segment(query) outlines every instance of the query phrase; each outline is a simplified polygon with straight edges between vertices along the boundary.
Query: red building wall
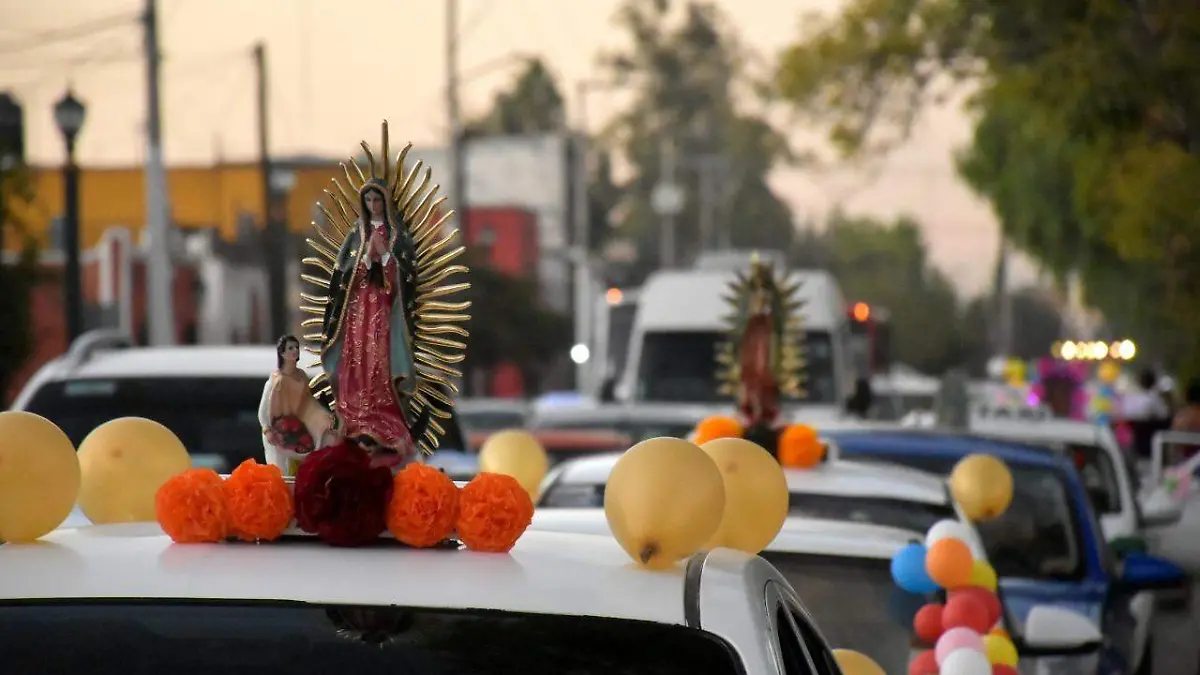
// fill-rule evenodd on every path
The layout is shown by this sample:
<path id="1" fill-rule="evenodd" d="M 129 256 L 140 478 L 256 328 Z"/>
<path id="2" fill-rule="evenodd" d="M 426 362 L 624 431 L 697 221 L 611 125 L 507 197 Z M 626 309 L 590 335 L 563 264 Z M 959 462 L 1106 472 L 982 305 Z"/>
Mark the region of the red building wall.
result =
<path id="1" fill-rule="evenodd" d="M 468 245 L 479 253 L 487 264 L 504 274 L 516 277 L 536 275 L 539 260 L 538 225 L 536 214 L 523 208 L 511 207 L 483 207 L 470 209 L 463 223 L 463 238 Z M 501 363 L 487 374 L 487 395 L 504 398 L 517 398 L 525 396 L 527 387 L 518 368 L 513 363 Z"/>
<path id="2" fill-rule="evenodd" d="M 43 278 L 31 294 L 31 329 L 34 340 L 32 353 L 11 384 L 5 398 L 6 405 L 11 403 L 31 376 L 45 363 L 63 354 L 69 346 L 67 342 L 60 263 L 43 265 Z M 197 272 L 191 267 L 176 265 L 174 283 L 176 341 L 183 343 L 188 334 L 189 327 L 194 326 L 197 320 L 198 299 L 196 290 L 199 286 Z M 134 261 L 133 312 L 134 340 L 139 339 L 146 312 L 145 271 L 141 261 Z M 81 281 L 85 303 L 94 304 L 98 301 L 99 274 L 97 262 L 89 261 L 82 264 Z"/>

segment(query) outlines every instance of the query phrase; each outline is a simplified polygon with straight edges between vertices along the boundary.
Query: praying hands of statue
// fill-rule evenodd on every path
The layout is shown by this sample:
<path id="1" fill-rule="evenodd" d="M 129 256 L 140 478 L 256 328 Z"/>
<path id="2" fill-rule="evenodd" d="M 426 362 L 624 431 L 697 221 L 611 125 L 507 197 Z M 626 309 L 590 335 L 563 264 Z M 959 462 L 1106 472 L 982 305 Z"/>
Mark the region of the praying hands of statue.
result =
<path id="1" fill-rule="evenodd" d="M 372 257 L 376 259 L 382 259 L 383 255 L 387 252 L 387 247 L 385 239 L 382 233 L 377 231 L 372 233 L 370 240 L 370 246 Z"/>

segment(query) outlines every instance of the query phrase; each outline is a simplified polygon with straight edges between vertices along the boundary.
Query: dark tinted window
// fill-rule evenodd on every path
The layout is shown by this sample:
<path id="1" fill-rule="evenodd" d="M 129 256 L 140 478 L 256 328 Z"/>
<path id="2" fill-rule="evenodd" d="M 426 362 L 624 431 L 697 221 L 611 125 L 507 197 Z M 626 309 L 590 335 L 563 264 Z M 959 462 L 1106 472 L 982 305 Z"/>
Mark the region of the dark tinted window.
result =
<path id="1" fill-rule="evenodd" d="M 1076 467 L 1094 509 L 1101 514 L 1121 513 L 1122 503 L 1117 476 L 1117 471 L 1108 452 L 1098 446 L 1072 444 L 1067 446 L 1069 457 Z"/>
<path id="2" fill-rule="evenodd" d="M 937 522 L 944 519 L 957 519 L 957 515 L 951 506 L 922 504 L 916 502 L 883 498 L 792 493 L 789 497 L 789 514 L 828 520 L 859 522 L 925 532 Z"/>
<path id="3" fill-rule="evenodd" d="M 1014 482 L 1014 495 L 1009 509 L 1001 516 L 991 521 L 976 524 L 988 554 L 989 560 L 1001 577 L 1008 577 L 1080 581 L 1085 575 L 1083 564 L 1083 541 L 1074 502 L 1064 478 L 1053 468 L 1034 466 L 1010 466 Z M 952 457 L 935 457 L 852 451 L 843 443 L 841 447 L 844 456 L 858 460 L 902 465 L 941 475 L 948 475 L 959 459 Z"/>
<path id="4" fill-rule="evenodd" d="M 495 411 L 459 411 L 459 415 L 464 425 L 475 431 L 490 431 L 517 428 L 523 428 L 525 424 L 525 417 L 521 412 Z"/>
<path id="5" fill-rule="evenodd" d="M 627 356 L 630 338 L 634 324 L 637 308 L 637 304 L 633 302 L 628 302 L 609 307 L 608 322 L 608 335 L 609 363 L 614 374 L 623 372 Z"/>
<path id="6" fill-rule="evenodd" d="M 784 675 L 813 675 L 813 670 L 807 653 L 804 648 L 797 628 L 793 627 L 793 622 L 786 608 L 781 605 L 776 612 L 776 623 L 780 650 L 783 662 Z"/>
<path id="7" fill-rule="evenodd" d="M 666 436 L 680 438 L 684 438 L 692 432 L 699 421 L 659 420 L 631 420 L 619 419 L 590 420 L 580 419 L 544 420 L 535 422 L 533 426 L 539 429 L 594 431 L 609 431 L 625 435 L 636 443 L 646 439 Z M 614 449 L 622 451 L 628 448 L 622 447 Z"/>
<path id="8" fill-rule="evenodd" d="M 770 562 L 786 577 L 830 645 L 859 651 L 871 657 L 888 673 L 907 673 L 913 639 L 911 630 L 912 620 L 925 599 L 900 590 L 891 578 L 888 560 L 884 560 L 765 551 L 759 554 Z"/>
<path id="9" fill-rule="evenodd" d="M 50 383 L 37 390 L 26 409 L 56 423 L 77 445 L 96 427 L 115 418 L 130 416 L 144 417 L 157 421 L 173 431 L 199 463 L 228 471 L 247 458 L 254 457 L 263 461 L 261 430 L 257 415 L 266 378 L 145 378 L 85 379 Z"/>
<path id="10" fill-rule="evenodd" d="M 666 675 L 733 675 L 741 670 L 730 648 L 707 633 L 677 626 L 584 617 L 401 609 L 328 609 L 304 605 L 181 605 L 151 604 L 0 606 L 0 663 L 5 673 L 169 673 L 173 675 L 327 675 L 332 672 L 359 675 L 609 675 L 615 673 Z"/>
<path id="11" fill-rule="evenodd" d="M 593 484 L 575 484 L 556 482 L 543 493 L 538 504 L 538 508 L 584 508 L 603 507 L 604 503 L 605 486 Z"/>
<path id="12" fill-rule="evenodd" d="M 715 357 L 720 343 L 726 337 L 720 332 L 653 332 L 644 334 L 642 349 L 639 359 L 638 398 L 642 400 L 703 403 L 728 401 L 729 396 L 718 392 Z M 829 334 L 821 331 L 807 331 L 804 338 L 806 402 L 836 403 L 837 399 L 833 360 L 833 344 Z"/>

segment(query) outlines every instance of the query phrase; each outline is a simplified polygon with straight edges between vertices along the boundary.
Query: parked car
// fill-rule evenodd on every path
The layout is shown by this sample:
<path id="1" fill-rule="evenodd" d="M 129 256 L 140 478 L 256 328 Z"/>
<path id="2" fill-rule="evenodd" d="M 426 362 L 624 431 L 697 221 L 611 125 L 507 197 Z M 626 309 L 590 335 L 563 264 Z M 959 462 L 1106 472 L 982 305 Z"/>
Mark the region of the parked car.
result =
<path id="1" fill-rule="evenodd" d="M 821 673 L 838 673 L 831 650 L 786 580 L 763 559 L 723 548 L 698 554 L 687 562 L 685 575 L 634 569 L 615 541 L 603 537 L 527 531 L 509 555 L 382 546 L 337 549 L 311 539 L 260 545 L 174 545 L 155 522 L 56 530 L 39 545 L 0 544 L 0 664 L 10 673 L 79 673 L 95 671 L 97 664 L 122 664 L 133 672 L 196 675 L 233 672 L 266 675 L 465 673 L 484 675 L 560 672 L 582 675 L 645 672 L 673 675 L 768 675 L 810 672 L 811 663 L 821 664 Z"/>
<path id="2" fill-rule="evenodd" d="M 709 407 L 672 404 L 643 404 L 634 405 L 624 404 L 586 404 L 574 406 L 539 407 L 530 418 L 530 428 L 536 430 L 606 431 L 619 433 L 629 437 L 635 443 L 649 438 L 666 436 L 670 437 L 687 438 L 701 420 L 714 412 Z"/>
<path id="3" fill-rule="evenodd" d="M 77 446 L 97 426 L 117 417 L 136 416 L 152 419 L 171 429 L 188 449 L 194 464 L 226 473 L 249 457 L 264 461 L 258 410 L 265 382 L 278 363 L 273 345 L 138 347 L 124 334 L 106 330 L 89 332 L 76 340 L 66 354 L 42 366 L 18 395 L 11 408 L 36 413 L 56 423 Z M 465 437 L 456 414 L 441 423 L 447 431 L 440 448 L 452 452 L 464 447 Z"/>
<path id="4" fill-rule="evenodd" d="M 867 463 L 848 461 L 839 458 L 834 445 L 823 463 L 811 469 L 785 469 L 789 490 L 789 513 L 794 516 L 889 526 L 924 532 L 942 519 L 957 520 L 970 526 L 965 516 L 951 497 L 944 480 L 928 473 L 896 467 L 883 468 Z M 598 508 L 603 506 L 605 485 L 621 453 L 611 453 L 565 462 L 552 469 L 543 481 L 537 505 L 538 509 L 575 508 Z"/>
<path id="5" fill-rule="evenodd" d="M 1103 672 L 1152 673 L 1152 636 L 1150 632 L 1154 614 L 1153 590 L 1179 587 L 1187 581 L 1184 572 L 1171 562 L 1135 551 L 1118 552 L 1109 547 L 1083 484 L 1073 464 L 1038 447 L 967 434 L 914 430 L 824 431 L 846 457 L 908 467 L 948 475 L 958 461 L 972 453 L 992 454 L 1005 461 L 1014 477 L 1014 497 L 1008 511 L 997 519 L 976 525 L 990 560 L 1000 579 L 1000 586 L 1014 626 L 1020 631 L 1034 605 L 1049 603 L 1080 611 L 1099 624 L 1106 639 L 1100 654 Z"/>
<path id="6" fill-rule="evenodd" d="M 894 527 L 790 516 L 775 539 L 760 556 L 770 562 L 788 581 L 827 639 L 835 647 L 853 649 L 869 655 L 888 673 L 907 673 L 910 660 L 918 651 L 912 629 L 915 613 L 929 598 L 907 593 L 896 585 L 890 573 L 890 559 L 905 545 L 924 536 L 924 532 Z M 1102 637 L 1097 626 L 1082 614 L 1047 605 L 1031 610 L 1037 614 L 1019 647 L 1039 658 L 1056 658 L 1059 654 L 1098 651 Z M 537 510 L 531 528 L 538 530 L 611 536 L 603 510 L 595 508 Z"/>

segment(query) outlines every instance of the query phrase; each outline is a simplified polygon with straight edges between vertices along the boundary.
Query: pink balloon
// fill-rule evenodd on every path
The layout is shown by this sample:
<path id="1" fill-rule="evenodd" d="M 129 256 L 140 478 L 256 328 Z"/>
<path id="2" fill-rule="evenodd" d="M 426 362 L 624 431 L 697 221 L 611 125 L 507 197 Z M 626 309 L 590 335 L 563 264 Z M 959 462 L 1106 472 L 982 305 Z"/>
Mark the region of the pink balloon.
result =
<path id="1" fill-rule="evenodd" d="M 935 657 L 939 667 L 951 652 L 961 649 L 970 649 L 983 653 L 985 648 L 982 638 L 977 632 L 965 627 L 958 627 L 946 631 L 938 640 L 935 647 Z"/>

